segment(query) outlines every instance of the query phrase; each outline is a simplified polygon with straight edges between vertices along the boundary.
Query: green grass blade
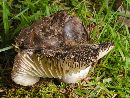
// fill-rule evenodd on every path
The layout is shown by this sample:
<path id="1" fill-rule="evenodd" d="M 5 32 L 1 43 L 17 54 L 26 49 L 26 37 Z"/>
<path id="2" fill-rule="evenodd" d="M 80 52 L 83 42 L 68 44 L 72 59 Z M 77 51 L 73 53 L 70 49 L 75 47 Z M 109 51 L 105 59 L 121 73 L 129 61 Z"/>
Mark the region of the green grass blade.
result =
<path id="1" fill-rule="evenodd" d="M 0 49 L 0 52 L 2 52 L 13 48 L 13 46 L 10 46 Z"/>
<path id="2" fill-rule="evenodd" d="M 49 8 L 46 4 L 46 15 L 49 16 L 50 14 Z"/>
<path id="3" fill-rule="evenodd" d="M 9 23 L 8 18 L 10 13 L 7 5 L 7 1 L 5 0 L 3 0 L 3 20 L 4 26 L 5 34 L 9 32 Z"/>
<path id="4" fill-rule="evenodd" d="M 127 4 L 130 4 L 130 0 L 125 0 L 129 3 Z"/>

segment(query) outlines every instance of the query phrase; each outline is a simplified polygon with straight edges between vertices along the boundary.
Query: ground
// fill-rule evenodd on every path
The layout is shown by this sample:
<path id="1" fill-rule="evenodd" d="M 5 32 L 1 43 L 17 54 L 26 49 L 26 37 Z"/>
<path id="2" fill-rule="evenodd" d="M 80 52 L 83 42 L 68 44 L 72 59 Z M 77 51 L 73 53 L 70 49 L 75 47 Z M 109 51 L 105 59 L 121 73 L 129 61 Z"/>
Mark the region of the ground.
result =
<path id="1" fill-rule="evenodd" d="M 129 6 L 129 0 L 95 0 L 97 1 L 91 0 L 21 0 L 23 1 L 15 0 L 2 0 L 0 3 L 0 97 L 5 98 L 46 98 L 75 98 L 84 98 L 88 97 L 91 98 L 95 97 L 104 98 L 119 98 L 123 97 L 127 98 L 130 97 L 130 45 L 129 21 L 130 14 L 122 11 L 120 12 L 118 8 L 122 3 L 124 7 L 128 12 Z M 94 68 L 92 68 L 87 77 L 87 78 L 77 84 L 68 84 L 57 82 L 57 80 L 51 79 L 41 79 L 38 83 L 31 87 L 24 87 L 13 83 L 10 77 L 11 70 L 13 65 L 14 57 L 16 53 L 12 47 L 15 37 L 17 36 L 21 29 L 23 29 L 42 17 L 50 15 L 60 10 L 67 10 L 71 14 L 78 15 L 88 29 L 88 31 L 90 30 L 91 39 L 92 39 L 94 43 L 99 43 L 107 41 L 110 41 L 114 43 L 115 47 L 110 53 L 98 62 Z"/>

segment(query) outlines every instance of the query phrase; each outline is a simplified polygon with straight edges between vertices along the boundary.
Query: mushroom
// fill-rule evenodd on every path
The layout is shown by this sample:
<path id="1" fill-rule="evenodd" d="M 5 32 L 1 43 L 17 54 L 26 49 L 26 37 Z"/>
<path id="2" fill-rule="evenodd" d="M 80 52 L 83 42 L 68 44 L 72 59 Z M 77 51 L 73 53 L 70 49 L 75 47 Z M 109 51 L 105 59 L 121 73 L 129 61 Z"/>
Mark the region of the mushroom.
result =
<path id="1" fill-rule="evenodd" d="M 30 86 L 34 84 L 39 81 L 40 77 L 47 78 L 57 78 L 61 80 L 66 83 L 76 83 L 82 79 L 85 78 L 88 73 L 90 69 L 99 59 L 103 57 L 109 52 L 113 49 L 114 45 L 111 42 L 98 44 L 88 44 L 89 39 L 89 35 L 85 28 L 83 24 L 78 17 L 68 15 L 65 11 L 61 11 L 49 17 L 44 17 L 44 18 L 34 23 L 29 27 L 23 29 L 17 37 L 16 39 L 16 43 L 17 47 L 19 47 L 17 50 L 18 53 L 15 58 L 13 67 L 11 75 L 13 81 L 18 84 L 25 86 Z"/>

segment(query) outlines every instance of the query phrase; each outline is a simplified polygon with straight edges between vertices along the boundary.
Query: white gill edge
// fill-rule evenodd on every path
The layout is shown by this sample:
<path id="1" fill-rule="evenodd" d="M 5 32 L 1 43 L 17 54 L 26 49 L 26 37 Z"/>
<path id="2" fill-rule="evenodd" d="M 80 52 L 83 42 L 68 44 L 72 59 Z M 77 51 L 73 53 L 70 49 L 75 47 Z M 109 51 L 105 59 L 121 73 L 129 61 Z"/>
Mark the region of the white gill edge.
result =
<path id="1" fill-rule="evenodd" d="M 89 67 L 88 67 L 85 69 L 84 69 L 77 73 L 67 74 L 61 79 L 66 83 L 76 83 L 82 79 L 85 78 L 89 71 L 91 67 L 90 65 Z"/>
<path id="2" fill-rule="evenodd" d="M 106 49 L 103 51 L 99 51 L 99 56 L 98 54 L 97 60 L 98 60 L 103 57 L 111 51 L 114 47 L 115 46 L 110 46 L 110 47 Z"/>

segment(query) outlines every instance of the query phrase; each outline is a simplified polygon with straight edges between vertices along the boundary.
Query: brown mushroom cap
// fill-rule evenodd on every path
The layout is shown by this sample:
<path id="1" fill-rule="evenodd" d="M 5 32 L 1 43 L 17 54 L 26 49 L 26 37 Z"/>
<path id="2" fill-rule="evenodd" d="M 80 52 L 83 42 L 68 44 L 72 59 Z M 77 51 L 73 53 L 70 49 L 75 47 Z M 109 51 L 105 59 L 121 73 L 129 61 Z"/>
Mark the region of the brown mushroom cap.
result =
<path id="1" fill-rule="evenodd" d="M 42 48 L 50 49 L 59 48 L 64 48 L 65 45 L 71 45 L 79 43 L 81 41 L 88 41 L 88 36 L 89 36 L 82 23 L 79 18 L 75 16 L 72 16 L 68 15 L 65 11 L 61 11 L 49 17 L 45 17 L 42 19 L 33 23 L 31 26 L 26 28 L 22 30 L 18 36 L 17 35 L 16 42 L 15 40 L 17 46 L 22 48 L 23 49 L 27 49 L 31 48 L 35 49 Z"/>

